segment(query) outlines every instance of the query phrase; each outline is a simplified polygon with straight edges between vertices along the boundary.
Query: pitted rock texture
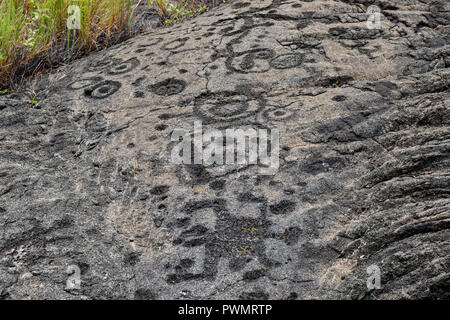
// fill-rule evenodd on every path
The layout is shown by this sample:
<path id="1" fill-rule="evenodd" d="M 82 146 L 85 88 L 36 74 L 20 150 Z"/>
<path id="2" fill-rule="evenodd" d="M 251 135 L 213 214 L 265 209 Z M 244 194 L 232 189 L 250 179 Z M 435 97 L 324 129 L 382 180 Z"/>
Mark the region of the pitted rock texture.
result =
<path id="1" fill-rule="evenodd" d="M 447 298 L 449 285 L 449 207 L 450 6 L 447 0 L 316 1 L 255 0 L 230 2 L 186 23 L 148 33 L 40 77 L 35 85 L 38 105 L 28 103 L 29 97 L 18 93 L 0 99 L 0 296 L 4 299 L 60 298 L 65 299 L 290 299 L 326 298 L 349 299 Z M 203 129 L 252 128 L 280 129 L 280 167 L 274 176 L 261 176 L 257 165 L 178 165 L 170 162 L 173 129 L 193 130 L 193 121 L 202 120 Z M 81 289 L 66 289 L 67 267 L 76 264 L 81 270 Z M 381 29 L 368 29 L 366 9 L 373 4 L 381 8 Z M 381 272 L 381 290 L 366 287 L 368 266 L 377 265 Z"/>

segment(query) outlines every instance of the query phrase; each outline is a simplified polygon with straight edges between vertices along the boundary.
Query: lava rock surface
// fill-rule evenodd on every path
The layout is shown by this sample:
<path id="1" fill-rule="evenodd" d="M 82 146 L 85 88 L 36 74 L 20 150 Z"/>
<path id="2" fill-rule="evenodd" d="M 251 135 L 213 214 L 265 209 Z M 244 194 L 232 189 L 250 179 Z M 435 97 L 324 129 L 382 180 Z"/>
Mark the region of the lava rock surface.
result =
<path id="1" fill-rule="evenodd" d="M 445 0 L 310 1 L 262 0 L 258 1 L 232 1 L 183 24 L 155 30 L 41 76 L 33 85 L 38 103 L 30 103 L 28 95 L 18 93 L 0 97 L 0 299 L 292 299 L 327 298 L 338 299 L 447 299 L 450 275 L 449 210 L 450 3 Z M 192 130 L 195 120 L 202 120 L 204 129 L 251 128 L 280 129 L 280 166 L 275 175 L 259 175 L 259 165 L 178 165 L 170 162 L 173 129 Z M 381 8 L 381 28 L 367 29 L 367 6 L 374 4 Z M 381 288 L 367 288 L 368 267 L 375 265 L 381 270 Z M 66 287 L 72 264 L 80 268 L 81 288 Z"/>

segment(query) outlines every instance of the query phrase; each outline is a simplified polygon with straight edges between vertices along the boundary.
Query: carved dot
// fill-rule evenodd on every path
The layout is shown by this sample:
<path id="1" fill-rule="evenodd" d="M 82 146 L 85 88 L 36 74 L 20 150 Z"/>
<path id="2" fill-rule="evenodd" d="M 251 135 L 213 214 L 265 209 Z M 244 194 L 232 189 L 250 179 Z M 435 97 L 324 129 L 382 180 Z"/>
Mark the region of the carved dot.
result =
<path id="1" fill-rule="evenodd" d="M 295 203 L 291 201 L 287 200 L 283 200 L 278 203 L 270 206 L 270 210 L 273 214 L 278 215 L 282 215 L 290 213 L 295 210 Z"/>
<path id="2" fill-rule="evenodd" d="M 187 258 L 188 259 L 182 259 L 180 262 L 180 266 L 186 269 L 192 267 L 194 265 L 195 261 L 191 259 Z"/>
<path id="3" fill-rule="evenodd" d="M 270 109 L 265 111 L 264 112 L 263 114 L 266 119 L 270 120 L 279 121 L 287 120 L 295 116 L 295 112 L 290 110 L 284 109 Z"/>
<path id="4" fill-rule="evenodd" d="M 226 184 L 225 180 L 216 180 L 212 182 L 211 182 L 209 186 L 210 186 L 210 188 L 217 191 L 218 190 L 223 190 L 225 187 L 225 182 Z"/>
<path id="5" fill-rule="evenodd" d="M 336 95 L 338 96 L 334 96 L 332 99 L 333 101 L 340 102 L 344 101 L 348 98 L 346 96 L 342 95 Z"/>
<path id="6" fill-rule="evenodd" d="M 156 126 L 155 129 L 159 131 L 163 131 L 163 130 L 167 129 L 168 126 L 164 124 L 160 124 Z"/>
<path id="7" fill-rule="evenodd" d="M 99 93 L 102 94 L 107 94 L 110 90 L 108 87 L 104 86 L 102 88 L 101 86 L 98 90 Z"/>
<path id="8" fill-rule="evenodd" d="M 170 188 L 169 186 L 164 185 L 160 185 L 155 187 L 150 190 L 150 193 L 154 195 L 162 195 L 168 192 Z"/>

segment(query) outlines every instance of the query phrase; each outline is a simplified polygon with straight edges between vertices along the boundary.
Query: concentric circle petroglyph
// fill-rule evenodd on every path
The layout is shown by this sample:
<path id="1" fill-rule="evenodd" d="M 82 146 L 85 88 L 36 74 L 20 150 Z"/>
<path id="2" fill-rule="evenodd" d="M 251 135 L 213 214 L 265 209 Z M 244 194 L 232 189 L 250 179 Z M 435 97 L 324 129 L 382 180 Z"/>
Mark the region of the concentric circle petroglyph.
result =
<path id="1" fill-rule="evenodd" d="M 136 58 L 132 58 L 128 60 L 123 62 L 118 63 L 109 67 L 107 73 L 111 75 L 115 75 L 122 74 L 129 72 L 135 69 L 139 64 L 139 60 Z"/>
<path id="2" fill-rule="evenodd" d="M 113 81 L 107 80 L 108 81 L 103 81 L 95 85 L 85 89 L 84 91 L 86 96 L 96 99 L 102 99 L 106 98 L 110 96 L 116 92 L 121 88 L 121 83 L 117 81 Z"/>
<path id="3" fill-rule="evenodd" d="M 194 102 L 194 113 L 207 123 L 217 121 L 231 122 L 233 121 L 245 119 L 254 116 L 257 112 L 263 108 L 263 100 L 253 98 L 246 95 L 234 92 L 219 92 L 217 93 L 212 93 L 197 97 Z"/>

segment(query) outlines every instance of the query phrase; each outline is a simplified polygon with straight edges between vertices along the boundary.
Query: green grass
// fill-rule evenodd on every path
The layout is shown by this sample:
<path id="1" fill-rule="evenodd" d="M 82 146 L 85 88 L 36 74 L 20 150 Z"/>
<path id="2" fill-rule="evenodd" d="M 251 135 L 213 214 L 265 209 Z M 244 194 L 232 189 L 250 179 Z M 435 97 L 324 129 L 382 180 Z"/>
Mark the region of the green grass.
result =
<path id="1" fill-rule="evenodd" d="M 39 72 L 39 68 L 32 64 L 34 58 L 38 56 L 38 60 L 53 59 L 48 53 L 56 47 L 63 47 L 65 57 L 57 57 L 63 62 L 82 54 L 97 50 L 116 42 L 125 37 L 128 31 L 134 11 L 132 0 L 0 0 L 0 90 L 9 87 L 19 75 L 27 74 L 27 68 Z M 70 5 L 77 5 L 80 10 L 80 30 L 67 30 L 67 19 L 70 15 L 68 9 Z"/>

